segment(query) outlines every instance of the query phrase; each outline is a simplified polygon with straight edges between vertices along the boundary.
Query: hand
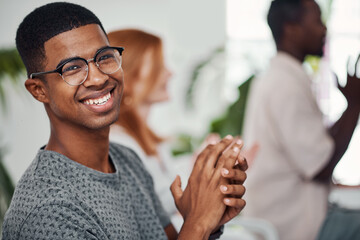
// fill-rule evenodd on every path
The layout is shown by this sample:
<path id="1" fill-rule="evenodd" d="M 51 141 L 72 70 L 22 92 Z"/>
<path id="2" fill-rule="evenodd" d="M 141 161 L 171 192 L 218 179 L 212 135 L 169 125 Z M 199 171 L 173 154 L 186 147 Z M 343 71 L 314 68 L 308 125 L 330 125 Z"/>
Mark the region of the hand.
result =
<path id="1" fill-rule="evenodd" d="M 245 192 L 245 188 L 243 184 L 247 176 L 245 172 L 248 168 L 248 164 L 246 158 L 239 153 L 234 162 L 234 158 L 228 158 L 223 168 L 229 171 L 222 171 L 222 176 L 228 180 L 228 185 L 223 185 L 227 188 L 220 186 L 221 191 L 228 197 L 224 198 L 224 202 L 227 206 L 224 214 L 218 225 L 219 227 L 232 219 L 238 215 L 245 206 L 246 202 L 242 198 Z M 231 147 L 241 149 L 243 145 L 241 140 L 237 140 L 235 144 Z"/>
<path id="2" fill-rule="evenodd" d="M 215 145 L 208 145 L 198 157 L 188 182 L 188 184 L 184 192 L 181 189 L 181 182 L 179 177 L 176 178 L 171 187 L 171 189 L 177 208 L 184 218 L 184 225 L 189 222 L 193 223 L 189 225 L 199 227 L 208 234 L 219 226 L 236 216 L 245 205 L 245 201 L 240 198 L 243 194 L 245 190 L 241 184 L 245 180 L 246 176 L 243 169 L 247 167 L 246 163 L 242 157 L 239 159 L 240 150 L 242 146 L 242 142 L 233 143 L 232 137 L 227 137 Z M 228 178 L 239 182 L 235 184 L 229 184 Z M 220 186 L 227 195 L 225 198 L 220 188 Z M 240 166 L 234 167 L 238 160 Z M 225 150 L 230 147 L 231 146 L 230 150 Z M 223 169 L 225 165 L 227 168 Z"/>
<path id="3" fill-rule="evenodd" d="M 215 133 L 211 133 L 207 135 L 204 140 L 199 147 L 193 154 L 192 162 L 192 166 L 194 165 L 197 158 L 201 151 L 202 152 L 205 148 L 207 146 L 210 144 L 210 145 L 214 145 L 220 142 L 221 138 L 219 134 Z"/>
<path id="4" fill-rule="evenodd" d="M 340 90 L 347 100 L 349 106 L 353 106 L 354 105 L 359 106 L 360 104 L 360 78 L 357 77 L 357 67 L 359 62 L 360 56 L 359 54 L 354 67 L 354 73 L 355 74 L 351 75 L 348 70 L 347 77 L 347 82 L 346 84 L 343 88 L 339 83 L 337 76 L 335 75 L 337 82 L 339 90 Z M 349 61 L 348 64 L 349 66 Z"/>

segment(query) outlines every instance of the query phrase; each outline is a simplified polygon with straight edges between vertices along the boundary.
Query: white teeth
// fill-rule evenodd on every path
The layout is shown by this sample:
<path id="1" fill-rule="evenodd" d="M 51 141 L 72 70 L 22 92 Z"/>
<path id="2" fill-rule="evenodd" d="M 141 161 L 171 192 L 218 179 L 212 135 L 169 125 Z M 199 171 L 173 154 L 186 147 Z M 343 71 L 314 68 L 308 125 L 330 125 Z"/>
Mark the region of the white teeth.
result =
<path id="1" fill-rule="evenodd" d="M 88 99 L 83 102 L 88 105 L 94 105 L 92 104 L 98 105 L 102 105 L 106 103 L 111 97 L 111 93 L 109 91 L 109 93 L 102 97 L 95 99 Z"/>

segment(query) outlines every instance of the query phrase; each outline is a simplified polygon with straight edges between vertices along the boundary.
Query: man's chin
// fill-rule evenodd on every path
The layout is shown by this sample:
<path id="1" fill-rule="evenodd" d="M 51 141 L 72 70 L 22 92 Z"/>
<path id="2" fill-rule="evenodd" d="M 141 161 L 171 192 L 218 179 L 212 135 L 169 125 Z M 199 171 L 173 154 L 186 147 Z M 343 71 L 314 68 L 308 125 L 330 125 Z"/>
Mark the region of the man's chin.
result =
<path id="1" fill-rule="evenodd" d="M 308 55 L 319 57 L 322 58 L 324 56 L 324 52 L 322 49 L 321 51 L 313 52 Z"/>

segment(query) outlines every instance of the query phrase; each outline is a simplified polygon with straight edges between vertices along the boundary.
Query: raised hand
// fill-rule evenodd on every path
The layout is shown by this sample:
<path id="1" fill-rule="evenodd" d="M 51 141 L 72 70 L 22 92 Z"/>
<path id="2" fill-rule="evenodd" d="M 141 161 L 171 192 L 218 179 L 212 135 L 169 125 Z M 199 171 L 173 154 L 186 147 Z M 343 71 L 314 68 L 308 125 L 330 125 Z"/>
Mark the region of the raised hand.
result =
<path id="1" fill-rule="evenodd" d="M 343 88 L 339 83 L 337 78 L 337 81 L 339 90 L 340 90 L 347 100 L 349 106 L 356 105 L 360 105 L 360 78 L 356 76 L 359 74 L 358 71 L 358 66 L 360 58 L 360 54 L 359 54 L 354 67 L 354 73 L 352 74 L 349 73 L 349 67 L 348 65 L 347 82 L 346 84 Z M 349 61 L 348 64 L 349 66 Z"/>

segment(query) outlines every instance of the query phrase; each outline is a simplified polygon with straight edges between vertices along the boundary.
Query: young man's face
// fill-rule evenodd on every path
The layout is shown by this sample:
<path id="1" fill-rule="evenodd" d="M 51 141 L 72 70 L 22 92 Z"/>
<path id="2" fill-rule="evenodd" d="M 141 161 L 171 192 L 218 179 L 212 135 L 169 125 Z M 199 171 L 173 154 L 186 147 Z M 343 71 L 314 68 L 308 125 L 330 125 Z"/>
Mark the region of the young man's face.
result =
<path id="1" fill-rule="evenodd" d="M 76 86 L 71 86 L 66 83 L 59 74 L 46 74 L 47 101 L 45 103 L 46 109 L 53 126 L 57 126 L 65 124 L 77 128 L 100 129 L 107 127 L 116 120 L 119 114 L 121 97 L 123 90 L 123 73 L 121 68 L 113 74 L 108 75 L 101 72 L 96 66 L 92 60 L 88 67 L 88 75 L 86 80 L 82 85 Z M 44 71 L 54 70 L 62 60 L 74 57 L 80 57 L 85 59 L 89 59 L 93 58 L 98 49 L 108 45 L 108 40 L 98 24 L 89 24 L 60 34 L 47 41 L 44 45 L 46 57 Z"/>
<path id="2" fill-rule="evenodd" d="M 301 23 L 303 34 L 302 45 L 304 50 L 306 54 L 321 56 L 323 55 L 323 49 L 325 42 L 326 32 L 326 28 L 321 19 L 321 12 L 319 7 L 314 0 L 304 0 L 302 4 L 305 10 L 302 19 Z"/>

